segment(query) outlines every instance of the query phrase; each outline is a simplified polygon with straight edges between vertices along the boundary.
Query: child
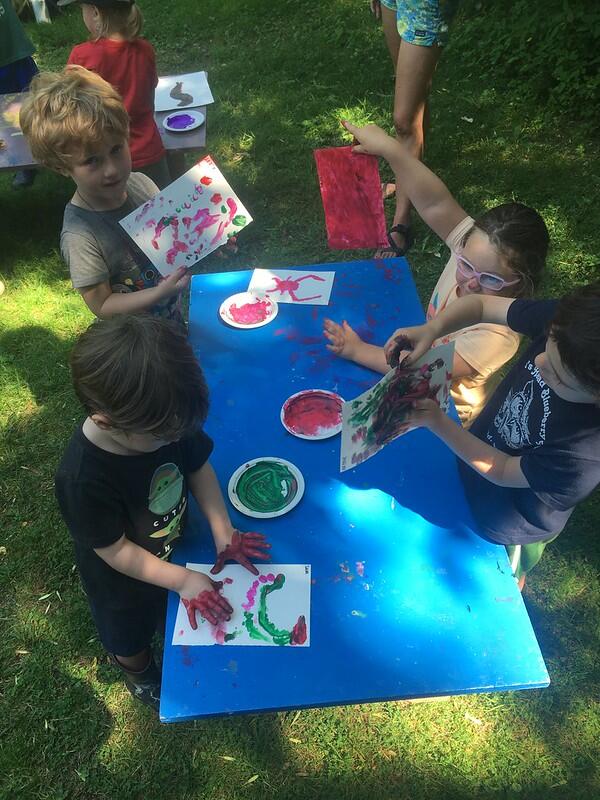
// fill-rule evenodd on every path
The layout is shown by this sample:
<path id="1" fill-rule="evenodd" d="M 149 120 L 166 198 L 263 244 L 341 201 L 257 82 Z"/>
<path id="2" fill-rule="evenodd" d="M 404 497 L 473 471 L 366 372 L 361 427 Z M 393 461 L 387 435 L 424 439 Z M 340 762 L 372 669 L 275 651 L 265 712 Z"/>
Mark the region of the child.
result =
<path id="1" fill-rule="evenodd" d="M 209 576 L 168 562 L 174 541 L 185 531 L 188 487 L 208 520 L 219 557 L 211 572 L 219 572 L 226 560 L 235 560 L 258 575 L 248 558 L 267 558 L 268 545 L 261 534 L 238 532 L 232 527 L 214 471 L 208 460 L 214 443 L 201 429 L 208 410 L 208 392 L 202 372 L 184 335 L 174 324 L 145 315 L 123 316 L 93 323 L 77 342 L 70 357 L 74 388 L 88 416 L 73 434 L 56 474 L 56 495 L 63 516 L 73 538 L 77 563 L 100 639 L 116 665 L 122 669 L 129 691 L 144 703 L 158 709 L 160 674 L 152 656 L 151 641 L 163 612 L 168 588 L 178 593 L 186 607 L 192 628 L 196 628 L 196 610 L 212 624 L 229 618 L 232 609 Z"/>
<path id="2" fill-rule="evenodd" d="M 70 67 L 59 73 L 42 73 L 35 78 L 20 113 L 21 126 L 36 160 L 55 171 L 73 178 L 77 188 L 65 210 L 61 235 L 61 252 L 70 272 L 72 283 L 90 310 L 99 317 L 150 311 L 183 324 L 179 296 L 189 283 L 189 274 L 182 267 L 163 280 L 149 260 L 133 243 L 117 222 L 158 192 L 156 185 L 144 175 L 131 172 L 131 161 L 128 144 L 128 115 L 117 92 L 98 75 L 81 67 Z"/>
<path id="3" fill-rule="evenodd" d="M 468 432 L 461 429 L 430 400 L 417 400 L 407 425 L 430 428 L 459 458 L 459 470 L 470 507 L 481 531 L 489 540 L 509 546 L 513 569 L 522 589 L 526 574 L 540 560 L 545 545 L 554 539 L 563 529 L 575 506 L 589 495 L 600 483 L 600 283 L 579 288 L 559 301 L 518 300 L 472 294 L 453 303 L 425 325 L 396 331 L 385 345 L 385 356 L 394 364 L 403 341 L 397 337 L 407 337 L 413 348 L 405 363 L 410 363 L 425 353 L 436 339 L 460 328 L 484 321 L 504 325 L 533 339 L 529 347 L 509 372 Z"/>
<path id="4" fill-rule="evenodd" d="M 140 37 L 143 21 L 141 12 L 133 0 L 99 0 L 93 3 L 84 3 L 79 0 L 59 0 L 58 5 L 63 6 L 76 2 L 80 4 L 84 23 L 91 36 L 90 41 L 75 46 L 66 62 L 70 65 L 79 65 L 97 73 L 120 92 L 130 118 L 130 136 L 129 141 L 133 170 L 147 174 L 161 190 L 171 182 L 165 151 L 154 117 L 154 92 L 158 81 L 154 50 L 151 44 Z"/>
<path id="5" fill-rule="evenodd" d="M 442 182 L 424 165 L 374 124 L 360 128 L 343 123 L 361 144 L 354 151 L 380 155 L 388 160 L 413 205 L 422 218 L 450 247 L 451 254 L 433 292 L 427 312 L 427 319 L 432 319 L 460 297 L 474 293 L 495 296 L 521 297 L 530 295 L 543 270 L 549 239 L 545 223 L 536 211 L 518 203 L 508 203 L 489 210 L 474 221 L 459 205 Z M 517 352 L 520 336 L 504 326 L 483 323 L 456 332 L 443 340 L 455 342 L 452 395 L 463 426 L 468 427 L 483 407 L 493 388 L 493 374 Z M 330 342 L 329 348 L 339 355 L 380 372 L 389 370 L 382 348 L 363 342 L 346 321 L 341 326 L 327 319 L 324 332 Z"/>
<path id="6" fill-rule="evenodd" d="M 12 0 L 0 0 L 0 94 L 10 94 L 24 92 L 28 87 L 31 80 L 39 71 L 32 55 L 36 49 L 26 34 L 14 8 Z M 36 169 L 27 169 L 16 172 L 12 184 L 15 189 L 27 188 L 34 183 L 36 175 Z"/>

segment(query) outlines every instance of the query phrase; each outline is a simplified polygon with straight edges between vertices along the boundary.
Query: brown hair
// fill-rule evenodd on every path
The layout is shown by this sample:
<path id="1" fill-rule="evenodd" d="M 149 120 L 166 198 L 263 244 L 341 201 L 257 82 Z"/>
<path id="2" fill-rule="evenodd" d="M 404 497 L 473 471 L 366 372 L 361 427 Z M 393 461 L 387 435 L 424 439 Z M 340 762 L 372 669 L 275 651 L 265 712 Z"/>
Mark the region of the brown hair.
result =
<path id="1" fill-rule="evenodd" d="M 555 314 L 551 323 L 549 334 L 556 343 L 559 355 L 564 366 L 577 380 L 582 386 L 600 397 L 600 281 L 579 287 L 559 301 Z"/>
<path id="2" fill-rule="evenodd" d="M 145 314 L 135 315 L 121 315 L 105 320 L 96 320 L 79 338 L 72 351 L 70 360 L 73 383 L 76 394 L 88 414 L 101 413 L 106 415 L 115 429 L 129 433 L 151 433 L 161 438 L 175 439 L 203 423 L 208 411 L 208 390 L 203 374 L 185 335 L 174 323 Z"/>
<path id="3" fill-rule="evenodd" d="M 80 154 L 88 155 L 110 135 L 127 141 L 129 134 L 129 117 L 118 92 L 97 74 L 79 66 L 70 66 L 60 73 L 42 72 L 34 78 L 20 112 L 20 124 L 35 159 L 43 165 L 60 173 L 70 172 L 75 158 Z"/>
<path id="4" fill-rule="evenodd" d="M 476 227 L 488 235 L 490 242 L 505 259 L 509 267 L 523 279 L 510 296 L 531 296 L 539 282 L 543 272 L 549 245 L 549 234 L 544 220 L 537 211 L 521 203 L 513 202 L 499 205 L 485 212 L 476 219 L 473 227 L 464 238 L 463 243 L 467 241 L 469 236 Z"/>
<path id="5" fill-rule="evenodd" d="M 137 4 L 126 5 L 122 2 L 117 4 L 105 7 L 100 7 L 96 6 L 100 19 L 100 23 L 96 36 L 92 36 L 92 40 L 96 41 L 101 38 L 107 38 L 113 33 L 119 34 L 129 41 L 133 40 L 141 35 L 143 24 L 143 15 Z"/>

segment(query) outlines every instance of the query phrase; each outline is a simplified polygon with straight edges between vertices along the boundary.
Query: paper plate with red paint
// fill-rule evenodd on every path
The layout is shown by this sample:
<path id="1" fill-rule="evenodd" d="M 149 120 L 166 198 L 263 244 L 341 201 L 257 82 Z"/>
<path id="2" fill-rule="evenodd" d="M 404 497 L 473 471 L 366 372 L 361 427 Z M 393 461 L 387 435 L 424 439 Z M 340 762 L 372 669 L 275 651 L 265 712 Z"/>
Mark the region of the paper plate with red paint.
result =
<path id="1" fill-rule="evenodd" d="M 342 405 L 344 401 L 342 397 L 332 391 L 317 389 L 309 389 L 297 393 L 289 397 L 282 406 L 280 414 L 281 422 L 288 432 L 299 438 L 310 440 L 319 440 L 329 438 L 338 434 L 342 427 Z"/>
<path id="2" fill-rule="evenodd" d="M 299 503 L 304 493 L 305 483 L 300 470 L 291 462 L 275 457 L 262 457 L 247 461 L 234 472 L 229 481 L 228 488 L 228 495 L 231 502 L 236 509 L 245 515 L 256 518 L 271 518 L 284 515 Z"/>
<path id="3" fill-rule="evenodd" d="M 248 329 L 260 327 L 270 323 L 278 314 L 278 303 L 268 296 L 260 293 L 248 292 L 243 292 L 231 296 L 224 301 L 219 308 L 219 315 L 225 323 L 235 328 Z"/>

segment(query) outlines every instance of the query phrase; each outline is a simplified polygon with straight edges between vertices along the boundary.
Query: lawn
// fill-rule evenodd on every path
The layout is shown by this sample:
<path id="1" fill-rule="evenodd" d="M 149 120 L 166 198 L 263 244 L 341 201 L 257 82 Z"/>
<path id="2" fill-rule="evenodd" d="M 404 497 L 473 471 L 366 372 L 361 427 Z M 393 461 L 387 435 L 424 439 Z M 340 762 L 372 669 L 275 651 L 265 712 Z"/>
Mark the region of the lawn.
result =
<path id="1" fill-rule="evenodd" d="M 240 798 L 394 798 L 595 798 L 600 796 L 600 670 L 599 493 L 579 508 L 533 575 L 524 595 L 552 680 L 549 689 L 451 698 L 445 702 L 380 704 L 241 717 L 165 727 L 130 698 L 99 645 L 75 571 L 69 538 L 53 500 L 53 474 L 64 446 L 81 413 L 69 383 L 67 360 L 73 340 L 92 318 L 70 286 L 58 249 L 62 211 L 73 189 L 67 180 L 44 171 L 30 191 L 12 192 L 7 174 L 0 178 L 1 235 L 0 276 L 8 288 L 0 300 L 0 597 L 3 635 L 0 644 L 0 798 L 114 800 L 236 800 Z M 368 13 L 366 0 L 344 0 L 267 3 L 263 0 L 181 0 L 169 3 L 145 0 L 146 34 L 156 47 L 160 73 L 207 68 L 216 101 L 208 116 L 209 149 L 255 218 L 240 237 L 241 253 L 229 263 L 234 268 L 306 264 L 361 257 L 327 250 L 312 149 L 344 142 L 339 117 L 390 125 L 392 73 L 382 35 Z M 432 95 L 432 127 L 427 159 L 472 213 L 513 197 L 539 209 L 548 224 L 553 244 L 542 294 L 552 297 L 599 274 L 600 151 L 575 123 L 548 124 L 544 109 L 520 103 L 499 85 L 483 84 L 468 55 L 478 44 L 461 35 L 460 22 L 440 66 Z M 77 7 L 48 26 L 28 25 L 41 69 L 59 69 L 84 32 Z M 442 245 L 417 225 L 418 241 L 409 258 L 424 303 L 446 258 Z M 223 262 L 209 256 L 200 268 L 219 271 Z"/>

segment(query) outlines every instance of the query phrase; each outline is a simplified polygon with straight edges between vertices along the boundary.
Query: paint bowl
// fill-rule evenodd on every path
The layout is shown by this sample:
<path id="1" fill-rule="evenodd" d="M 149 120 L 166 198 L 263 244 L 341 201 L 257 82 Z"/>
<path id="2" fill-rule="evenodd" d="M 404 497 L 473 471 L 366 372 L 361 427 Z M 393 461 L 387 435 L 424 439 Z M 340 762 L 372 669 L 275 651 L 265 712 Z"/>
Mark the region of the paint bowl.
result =
<path id="1" fill-rule="evenodd" d="M 254 292 L 243 292 L 228 297 L 221 305 L 219 309 L 219 316 L 225 323 L 235 328 L 248 329 L 260 327 L 269 323 L 277 316 L 278 306 L 277 302 L 265 294 Z"/>
<path id="2" fill-rule="evenodd" d="M 319 440 L 329 438 L 339 433 L 342 428 L 342 405 L 344 401 L 342 397 L 332 391 L 317 389 L 309 389 L 297 393 L 289 397 L 282 406 L 280 414 L 281 421 L 285 429 L 294 436 L 308 440 Z"/>
<path id="3" fill-rule="evenodd" d="M 174 133 L 181 133 L 196 129 L 204 124 L 205 116 L 202 112 L 190 109 L 183 111 L 179 111 L 169 114 L 163 121 L 163 127 L 167 130 Z"/>
<path id="4" fill-rule="evenodd" d="M 232 505 L 243 514 L 256 518 L 271 518 L 284 515 L 299 503 L 304 493 L 305 485 L 302 474 L 296 466 L 286 460 L 275 457 L 262 457 L 245 462 L 235 471 L 229 480 L 228 493 Z"/>

